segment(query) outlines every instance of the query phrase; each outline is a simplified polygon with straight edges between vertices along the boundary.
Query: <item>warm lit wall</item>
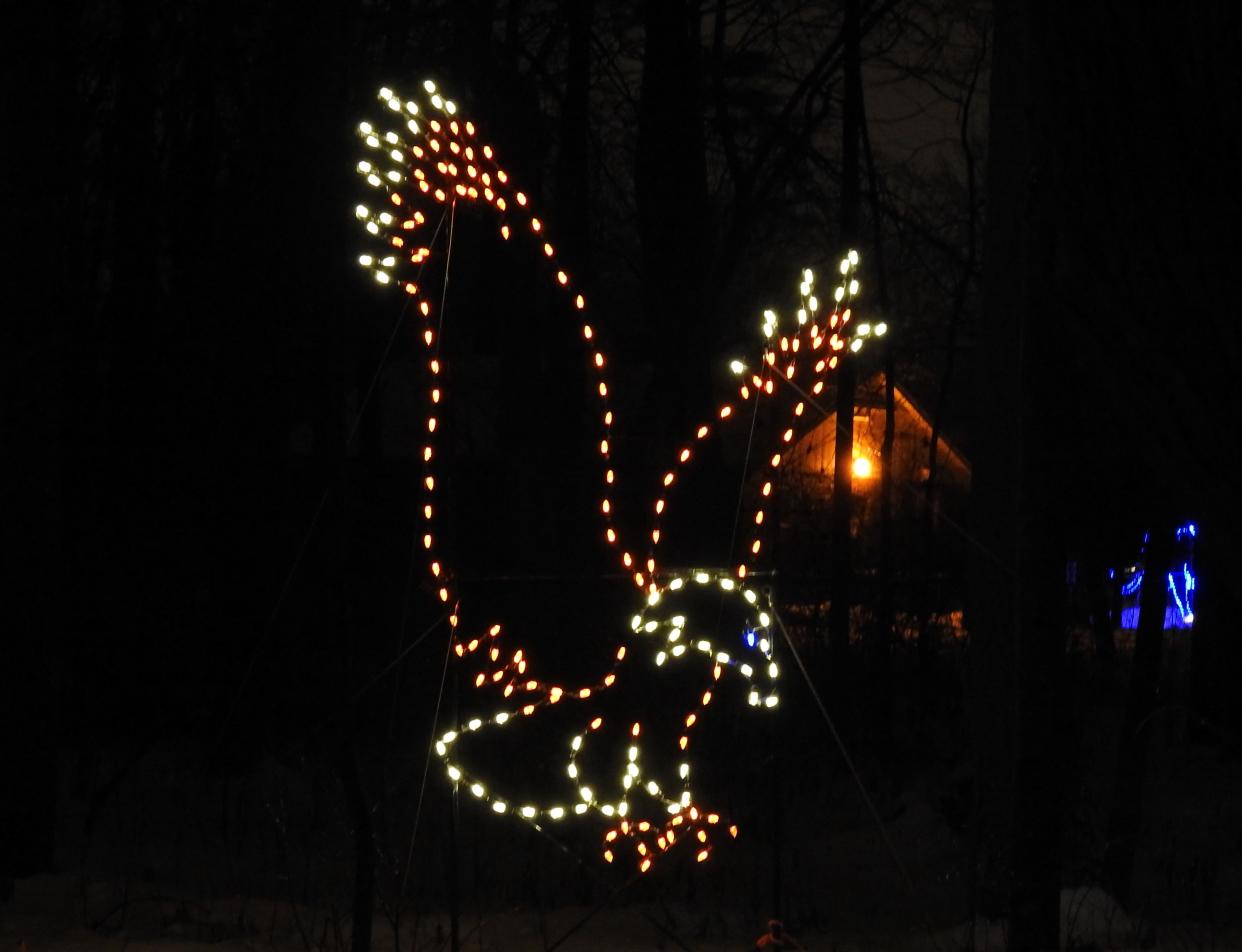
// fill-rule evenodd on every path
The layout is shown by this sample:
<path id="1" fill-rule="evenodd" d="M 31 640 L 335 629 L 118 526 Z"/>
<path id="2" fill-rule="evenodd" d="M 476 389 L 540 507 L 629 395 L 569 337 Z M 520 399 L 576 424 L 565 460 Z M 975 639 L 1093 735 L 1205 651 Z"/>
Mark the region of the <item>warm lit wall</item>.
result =
<path id="1" fill-rule="evenodd" d="M 927 479 L 931 424 L 899 386 L 895 391 L 895 426 L 893 456 L 894 475 L 900 483 L 921 488 Z M 857 469 L 854 485 L 856 493 L 867 493 L 870 487 L 878 485 L 880 476 L 880 457 L 885 425 L 883 374 L 877 374 L 858 388 L 854 422 L 855 456 L 868 460 L 871 465 L 870 477 L 862 477 Z M 789 456 L 791 471 L 815 484 L 822 480 L 823 493 L 830 493 L 834 463 L 836 418 L 835 412 L 797 442 Z M 970 485 L 970 467 L 959 453 L 941 437 L 938 443 L 938 485 L 951 491 L 965 491 Z"/>

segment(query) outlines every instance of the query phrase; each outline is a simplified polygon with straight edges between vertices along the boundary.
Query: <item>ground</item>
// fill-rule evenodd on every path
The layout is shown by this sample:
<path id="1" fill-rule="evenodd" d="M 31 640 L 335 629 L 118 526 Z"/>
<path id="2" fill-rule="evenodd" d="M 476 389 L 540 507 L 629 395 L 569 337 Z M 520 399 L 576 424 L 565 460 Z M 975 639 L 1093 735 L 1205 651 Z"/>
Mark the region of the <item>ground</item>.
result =
<path id="1" fill-rule="evenodd" d="M 25 948 L 30 952 L 327 952 L 348 948 L 348 926 L 321 911 L 253 900 L 218 900 L 206 903 L 153 891 L 144 896 L 130 895 L 123 924 L 111 888 L 97 883 L 84 889 L 80 881 L 67 877 L 40 877 L 18 882 L 13 901 L 1 909 L 0 952 Z M 642 952 L 683 948 L 699 952 L 735 952 L 749 948 L 764 924 L 680 903 L 631 905 L 605 910 L 588 919 L 591 907 L 564 907 L 544 916 L 518 911 L 491 916 L 481 922 L 470 916 L 462 922 L 462 948 L 474 952 L 542 952 L 558 941 L 565 952 Z M 1094 889 L 1063 892 L 1063 948 L 1134 950 L 1242 949 L 1242 932 L 1216 935 L 1199 926 L 1163 926 L 1160 936 L 1134 926 L 1111 898 Z M 931 934 L 907 927 L 882 933 L 852 934 L 830 930 L 800 932 L 798 937 L 810 952 L 913 952 L 917 949 L 960 950 L 970 947 L 966 924 Z M 401 950 L 446 950 L 448 922 L 442 914 L 403 923 Z M 1005 923 L 980 921 L 973 932 L 976 950 L 1004 950 Z M 392 952 L 394 939 L 391 923 L 378 917 L 374 924 L 374 952 Z M 114 914 L 96 929 L 87 924 L 110 914 Z"/>

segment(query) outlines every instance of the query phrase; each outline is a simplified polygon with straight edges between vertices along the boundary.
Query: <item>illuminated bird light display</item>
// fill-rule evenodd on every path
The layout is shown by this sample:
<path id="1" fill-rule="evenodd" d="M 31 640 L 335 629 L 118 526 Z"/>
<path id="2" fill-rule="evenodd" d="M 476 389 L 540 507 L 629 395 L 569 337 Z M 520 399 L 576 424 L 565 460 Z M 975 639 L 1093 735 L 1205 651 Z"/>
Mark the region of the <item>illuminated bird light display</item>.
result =
<path id="1" fill-rule="evenodd" d="M 413 100 L 385 88 L 379 94 L 386 121 L 363 122 L 357 127 L 366 150 L 356 169 L 375 197 L 354 209 L 371 245 L 358 259 L 380 285 L 393 285 L 409 296 L 422 320 L 421 334 L 427 371 L 421 547 L 436 595 L 447 611 L 457 663 L 470 667 L 472 685 L 491 698 L 491 715 L 472 718 L 443 733 L 434 744 L 450 778 L 498 814 L 514 815 L 538 827 L 590 814 L 604 823 L 602 855 L 610 863 L 625 855 L 644 873 L 658 856 L 680 843 L 691 843 L 698 861 L 708 859 L 718 834 L 737 835 L 737 828 L 695 798 L 693 741 L 722 678 L 742 678 L 750 706 L 769 709 L 777 706 L 774 611 L 768 595 L 747 581 L 763 550 L 776 477 L 808 405 L 822 392 L 845 347 L 857 351 L 866 337 L 884 335 L 886 326 L 857 323 L 846 336 L 858 285 L 854 250 L 840 261 L 840 281 L 829 307 L 820 307 L 811 270 L 801 272 L 796 320 L 784 331 L 775 310 L 763 312 L 761 355 L 751 364 L 735 359 L 736 394 L 701 422 L 675 451 L 650 503 L 651 528 L 640 545 L 627 545 L 616 517 L 617 476 L 612 450 L 615 415 L 610 405 L 609 360 L 588 317 L 587 298 L 559 263 L 550 232 L 470 121 L 459 117 L 457 105 L 428 80 Z M 634 585 L 636 607 L 628 621 L 629 636 L 611 652 L 612 665 L 590 684 L 563 685 L 541 678 L 523 649 L 508 643 L 502 621 L 466 619 L 456 577 L 441 553 L 437 535 L 439 438 L 446 397 L 444 372 L 432 302 L 416 283 L 422 265 L 434 255 L 429 233 L 445 208 L 457 203 L 490 207 L 502 240 L 531 240 L 572 307 L 599 403 L 600 537 Z M 757 502 L 745 518 L 749 531 L 742 559 L 727 569 L 661 570 L 661 526 L 677 484 L 702 444 L 720 427 L 738 418 L 742 405 L 772 397 L 786 386 L 798 395 L 788 424 L 765 461 Z M 467 763 L 458 746 L 467 736 L 505 728 L 557 705 L 575 710 L 577 727 L 564 736 L 561 794 L 534 803 L 494 788 L 485 764 Z M 662 668 L 686 669 L 701 664 L 705 681 L 669 737 L 653 737 L 641 710 L 608 729 L 624 733 L 624 754 L 605 777 L 597 774 L 583 756 L 606 725 L 600 699 L 622 679 L 654 679 Z M 675 607 L 695 592 L 712 595 L 749 620 L 737 641 L 720 642 Z"/>

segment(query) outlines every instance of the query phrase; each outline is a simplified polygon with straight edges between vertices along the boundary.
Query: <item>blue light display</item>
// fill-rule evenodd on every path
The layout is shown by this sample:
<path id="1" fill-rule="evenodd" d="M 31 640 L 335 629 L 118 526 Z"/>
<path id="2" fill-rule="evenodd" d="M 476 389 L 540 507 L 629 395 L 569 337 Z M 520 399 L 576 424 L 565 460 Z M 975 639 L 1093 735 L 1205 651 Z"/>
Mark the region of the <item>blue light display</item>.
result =
<path id="1" fill-rule="evenodd" d="M 1182 562 L 1167 574 L 1167 586 L 1169 597 L 1165 612 L 1164 629 L 1185 629 L 1191 627 L 1195 621 L 1194 604 L 1197 582 L 1193 567 L 1193 552 L 1185 552 Z M 1140 610 L 1136 599 L 1141 589 L 1144 575 L 1143 568 L 1132 568 L 1133 574 L 1121 584 L 1120 593 L 1123 598 L 1135 598 L 1135 603 L 1123 607 L 1120 622 L 1122 628 L 1137 628 Z M 1191 522 L 1177 528 L 1175 539 L 1185 547 L 1191 547 L 1197 535 L 1197 525 Z M 1144 543 L 1149 542 L 1149 534 L 1144 533 Z M 1110 578 L 1116 577 L 1110 569 Z"/>

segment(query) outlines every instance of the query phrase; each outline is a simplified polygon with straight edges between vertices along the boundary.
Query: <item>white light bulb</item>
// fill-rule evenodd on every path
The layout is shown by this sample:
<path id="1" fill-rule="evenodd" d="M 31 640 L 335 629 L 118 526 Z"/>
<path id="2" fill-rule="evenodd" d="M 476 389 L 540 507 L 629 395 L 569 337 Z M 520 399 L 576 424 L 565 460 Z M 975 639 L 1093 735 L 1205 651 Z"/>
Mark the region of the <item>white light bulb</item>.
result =
<path id="1" fill-rule="evenodd" d="M 857 336 L 862 337 L 866 337 L 870 335 L 872 331 L 872 328 L 870 324 L 865 322 L 859 324 L 856 329 Z"/>
<path id="2" fill-rule="evenodd" d="M 850 345 L 850 351 L 854 353 L 858 353 L 861 349 L 863 345 L 863 341 L 860 339 L 854 339 Z"/>
<path id="3" fill-rule="evenodd" d="M 844 275 L 848 273 L 850 265 L 848 258 L 843 258 L 840 263 L 839 268 L 840 274 Z"/>
<path id="4" fill-rule="evenodd" d="M 858 294 L 860 285 L 856 279 L 852 279 L 849 283 L 849 294 L 854 297 Z"/>
<path id="5" fill-rule="evenodd" d="M 462 775 L 460 770 L 457 767 L 450 765 L 447 770 L 449 777 L 454 781 L 460 780 Z"/>
<path id="6" fill-rule="evenodd" d="M 851 249 L 848 253 L 848 258 L 849 262 L 852 266 L 856 266 L 859 262 L 859 253 L 855 250 Z"/>
<path id="7" fill-rule="evenodd" d="M 423 86 L 426 92 L 430 94 L 435 92 L 436 88 L 435 83 L 429 79 L 424 81 Z"/>
<path id="8" fill-rule="evenodd" d="M 803 281 L 807 283 L 811 283 L 814 279 L 814 275 L 811 269 L 807 268 L 803 272 Z"/>
<path id="9" fill-rule="evenodd" d="M 875 325 L 874 332 L 876 336 L 881 337 L 887 333 L 888 327 L 886 323 L 880 322 Z"/>
<path id="10" fill-rule="evenodd" d="M 393 94 L 390 88 L 382 87 L 379 91 L 379 97 L 384 100 L 389 100 Z"/>
<path id="11" fill-rule="evenodd" d="M 478 798 L 482 798 L 485 794 L 485 790 L 483 786 L 477 782 L 472 784 L 470 788 L 471 793 Z"/>
<path id="12" fill-rule="evenodd" d="M 740 361 L 736 359 L 730 362 L 730 368 L 733 373 L 739 375 L 745 372 L 745 365 Z"/>
<path id="13" fill-rule="evenodd" d="M 369 214 L 367 206 L 361 204 L 356 206 L 355 211 L 356 217 L 360 219 L 366 218 Z"/>
<path id="14" fill-rule="evenodd" d="M 370 267 L 375 259 L 370 255 L 360 255 L 358 259 L 359 264 L 365 267 Z"/>
<path id="15" fill-rule="evenodd" d="M 839 285 L 834 292 L 834 300 L 838 302 L 842 301 L 844 297 L 845 293 L 845 289 Z"/>

